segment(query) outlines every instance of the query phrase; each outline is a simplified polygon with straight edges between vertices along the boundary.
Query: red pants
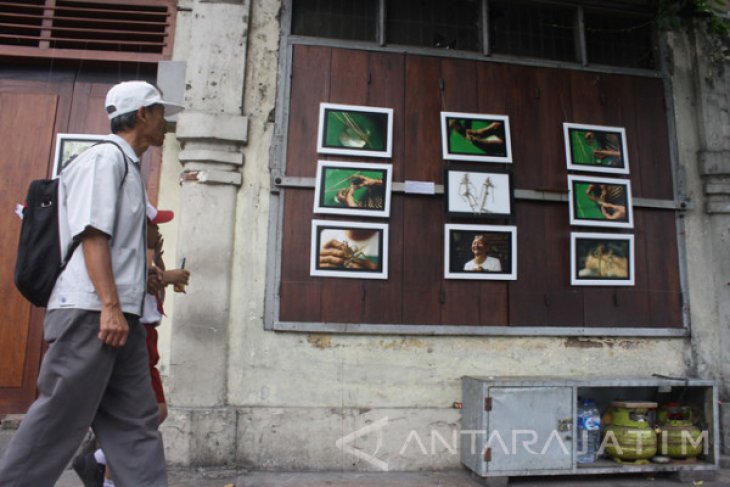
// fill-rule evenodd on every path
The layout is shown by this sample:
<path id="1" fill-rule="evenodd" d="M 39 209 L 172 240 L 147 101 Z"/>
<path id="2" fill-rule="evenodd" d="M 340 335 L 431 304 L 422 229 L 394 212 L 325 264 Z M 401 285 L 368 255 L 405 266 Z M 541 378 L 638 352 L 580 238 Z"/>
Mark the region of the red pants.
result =
<path id="1" fill-rule="evenodd" d="M 147 333 L 146 342 L 149 360 L 149 367 L 152 386 L 158 404 L 161 403 L 166 403 L 166 401 L 162 385 L 161 377 L 156 365 L 159 363 L 158 338 L 158 334 L 156 328 L 153 324 L 144 324 Z"/>

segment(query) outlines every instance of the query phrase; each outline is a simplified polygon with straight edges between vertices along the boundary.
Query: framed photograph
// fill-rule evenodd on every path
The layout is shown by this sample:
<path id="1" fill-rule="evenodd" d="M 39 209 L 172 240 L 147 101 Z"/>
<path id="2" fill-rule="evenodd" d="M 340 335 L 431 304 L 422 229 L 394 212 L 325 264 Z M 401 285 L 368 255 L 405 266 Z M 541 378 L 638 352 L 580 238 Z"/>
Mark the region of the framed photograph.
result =
<path id="1" fill-rule="evenodd" d="M 625 129 L 621 127 L 614 127 L 568 123 L 563 123 L 567 169 L 571 170 L 623 174 L 629 174 L 629 163 Z"/>
<path id="2" fill-rule="evenodd" d="M 388 217 L 390 213 L 391 190 L 392 184 L 392 164 L 364 163 L 359 163 L 336 161 L 326 161 L 318 160 L 315 189 L 314 212 L 328 214 L 342 214 L 369 217 Z"/>
<path id="3" fill-rule="evenodd" d="M 445 279 L 505 280 L 517 280 L 517 254 L 516 235 L 517 231 L 515 226 L 446 224 L 444 228 L 444 235 Z"/>
<path id="4" fill-rule="evenodd" d="M 574 175 L 568 175 L 570 220 L 570 225 L 594 226 L 624 228 L 633 228 L 633 218 L 630 180 L 591 177 Z"/>
<path id="5" fill-rule="evenodd" d="M 389 108 L 384 108 L 326 103 L 321 103 L 320 108 L 317 147 L 317 152 L 323 154 L 330 154 L 390 158 L 392 154 L 393 110 Z"/>
<path id="6" fill-rule="evenodd" d="M 58 177 L 63 169 L 67 165 L 77 156 L 95 144 L 107 139 L 102 135 L 74 134 L 68 134 L 58 133 L 56 139 L 56 143 L 54 157 L 53 178 Z"/>
<path id="7" fill-rule="evenodd" d="M 509 117 L 504 115 L 478 114 L 451 112 L 441 112 L 442 156 L 444 160 L 508 163 L 512 161 L 509 121 Z"/>
<path id="8" fill-rule="evenodd" d="M 388 225 L 380 223 L 370 223 L 343 221 L 329 221 L 316 219 L 312 221 L 311 234 L 311 250 L 310 275 L 315 276 L 354 278 L 363 279 L 388 279 Z"/>
<path id="9" fill-rule="evenodd" d="M 633 286 L 635 281 L 634 274 L 634 236 L 627 234 L 580 233 L 571 233 L 571 284 L 578 286 Z"/>
<path id="10" fill-rule="evenodd" d="M 512 195 L 511 180 L 508 172 L 503 170 L 489 170 L 458 165 L 448 165 L 445 170 L 444 183 L 446 210 L 447 214 L 451 216 L 483 218 L 505 218 L 510 216 Z"/>

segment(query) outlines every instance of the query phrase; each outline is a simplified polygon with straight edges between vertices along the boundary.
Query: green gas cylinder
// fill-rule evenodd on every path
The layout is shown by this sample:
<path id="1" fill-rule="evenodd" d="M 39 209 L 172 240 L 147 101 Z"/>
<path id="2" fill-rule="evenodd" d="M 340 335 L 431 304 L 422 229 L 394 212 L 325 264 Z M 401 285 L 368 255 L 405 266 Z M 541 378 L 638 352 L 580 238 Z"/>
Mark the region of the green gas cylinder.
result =
<path id="1" fill-rule="evenodd" d="M 618 462 L 647 463 L 647 459 L 657 455 L 657 436 L 654 428 L 650 421 L 650 412 L 657 407 L 657 403 L 647 402 L 638 402 L 616 401 L 611 404 L 611 424 L 604 429 L 604 443 L 606 453 Z"/>
<path id="2" fill-rule="evenodd" d="M 669 403 L 659 408 L 657 415 L 657 419 L 660 429 L 658 436 L 658 446 L 660 454 L 673 458 L 682 459 L 695 457 L 702 452 L 704 445 L 702 430 L 695 424 L 695 418 L 691 407 L 674 403 Z"/>

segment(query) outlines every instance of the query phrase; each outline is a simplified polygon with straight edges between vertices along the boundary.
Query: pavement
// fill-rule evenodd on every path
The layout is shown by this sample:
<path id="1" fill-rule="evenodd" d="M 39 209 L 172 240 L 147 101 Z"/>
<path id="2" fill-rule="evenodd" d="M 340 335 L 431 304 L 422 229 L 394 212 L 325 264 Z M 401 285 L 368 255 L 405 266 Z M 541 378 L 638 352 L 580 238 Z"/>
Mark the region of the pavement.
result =
<path id="1" fill-rule="evenodd" d="M 489 487 L 493 485 L 501 487 L 505 484 L 491 484 L 483 479 L 474 478 L 466 469 L 428 472 L 394 472 L 372 473 L 322 472 L 252 472 L 214 469 L 180 470 L 171 469 L 170 474 L 170 487 L 437 487 Z M 511 477 L 508 487 L 678 487 L 683 485 L 709 487 L 730 487 L 730 469 L 722 469 L 716 472 L 715 480 L 688 480 L 681 481 L 666 475 L 615 475 L 583 476 L 528 477 Z M 55 487 L 83 487 L 73 471 L 66 471 Z"/>
<path id="2" fill-rule="evenodd" d="M 284 472 L 254 471 L 232 468 L 212 468 L 184 469 L 170 468 L 169 473 L 169 487 L 449 487 L 505 487 L 498 479 L 484 479 L 474 476 L 465 468 L 450 470 L 407 472 L 361 473 L 355 472 Z M 687 471 L 680 476 L 669 473 L 646 473 L 635 475 L 553 476 L 543 477 L 511 477 L 508 486 L 513 487 L 677 487 L 683 485 L 709 487 L 730 487 L 730 457 L 722 456 L 718 471 Z M 65 470 L 55 487 L 82 487 L 82 483 L 72 470 Z M 14 431 L 0 428 L 0 457 Z"/>

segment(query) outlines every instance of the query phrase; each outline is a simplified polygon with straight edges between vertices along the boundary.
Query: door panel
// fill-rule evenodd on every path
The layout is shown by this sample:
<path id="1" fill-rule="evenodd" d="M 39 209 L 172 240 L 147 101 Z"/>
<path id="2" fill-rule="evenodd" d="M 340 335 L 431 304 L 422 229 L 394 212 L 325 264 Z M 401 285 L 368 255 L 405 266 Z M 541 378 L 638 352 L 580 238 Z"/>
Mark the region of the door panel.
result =
<path id="1" fill-rule="evenodd" d="M 43 175 L 47 168 L 58 96 L 50 94 L 20 94 L 0 93 L 0 111 L 3 115 L 0 119 L 0 147 L 4 147 L 1 163 L 3 176 L 0 180 L 0 208 L 9 209 L 22 202 L 24 197 L 23 191 L 33 175 Z M 2 258 L 0 262 L 0 295 L 5 296 L 4 306 L 0 307 L 0 343 L 8 344 L 0 355 L 0 387 L 21 387 L 29 330 L 25 325 L 30 317 L 30 304 L 18 293 L 13 284 L 14 259 Z M 15 255 L 20 225 L 20 218 L 9 218 L 4 232 L 0 232 L 0 253 L 4 256 Z M 25 129 L 20 133 L 16 130 L 19 126 Z M 52 116 L 38 116 L 39 112 Z"/>
<path id="2" fill-rule="evenodd" d="M 4 231 L 0 233 L 0 297 L 4 303 L 0 310 L 0 414 L 25 412 L 36 396 L 36 380 L 43 350 L 42 324 L 45 310 L 33 307 L 18 293 L 13 284 L 13 276 L 20 221 L 13 211 L 16 203 L 21 203 L 31 180 L 50 176 L 56 133 L 105 134 L 109 132 L 109 122 L 104 109 L 105 94 L 112 85 L 124 79 L 154 79 L 150 74 L 128 73 L 123 70 L 113 73 L 89 69 L 82 73 L 71 68 L 52 70 L 38 68 L 3 72 L 0 81 L 0 198 L 0 223 Z M 148 191 L 153 202 L 157 199 L 161 150 L 155 149 L 148 152 L 142 160 L 142 169 L 148 181 Z"/>
<path id="3" fill-rule="evenodd" d="M 492 399 L 492 409 L 488 416 L 488 447 L 491 447 L 491 460 L 487 465 L 487 471 L 569 470 L 572 468 L 572 443 L 570 431 L 561 431 L 561 421 L 569 421 L 572 425 L 572 392 L 570 387 L 490 387 L 489 394 Z"/>
<path id="4" fill-rule="evenodd" d="M 0 158 L 2 173 L 0 180 L 0 207 L 7 210 L 2 217 L 4 232 L 0 232 L 0 294 L 3 297 L 3 305 L 0 309 L 0 399 L 0 411 L 8 407 L 12 410 L 15 404 L 25 402 L 34 396 L 34 382 L 41 350 L 39 318 L 33 319 L 35 314 L 30 305 L 13 286 L 13 275 L 20 224 L 20 219 L 9 211 L 18 203 L 22 203 L 29 183 L 33 179 L 43 177 L 48 173 L 52 142 L 59 102 L 59 95 L 55 93 L 4 91 L 0 84 L 0 145 L 3 149 Z"/>

